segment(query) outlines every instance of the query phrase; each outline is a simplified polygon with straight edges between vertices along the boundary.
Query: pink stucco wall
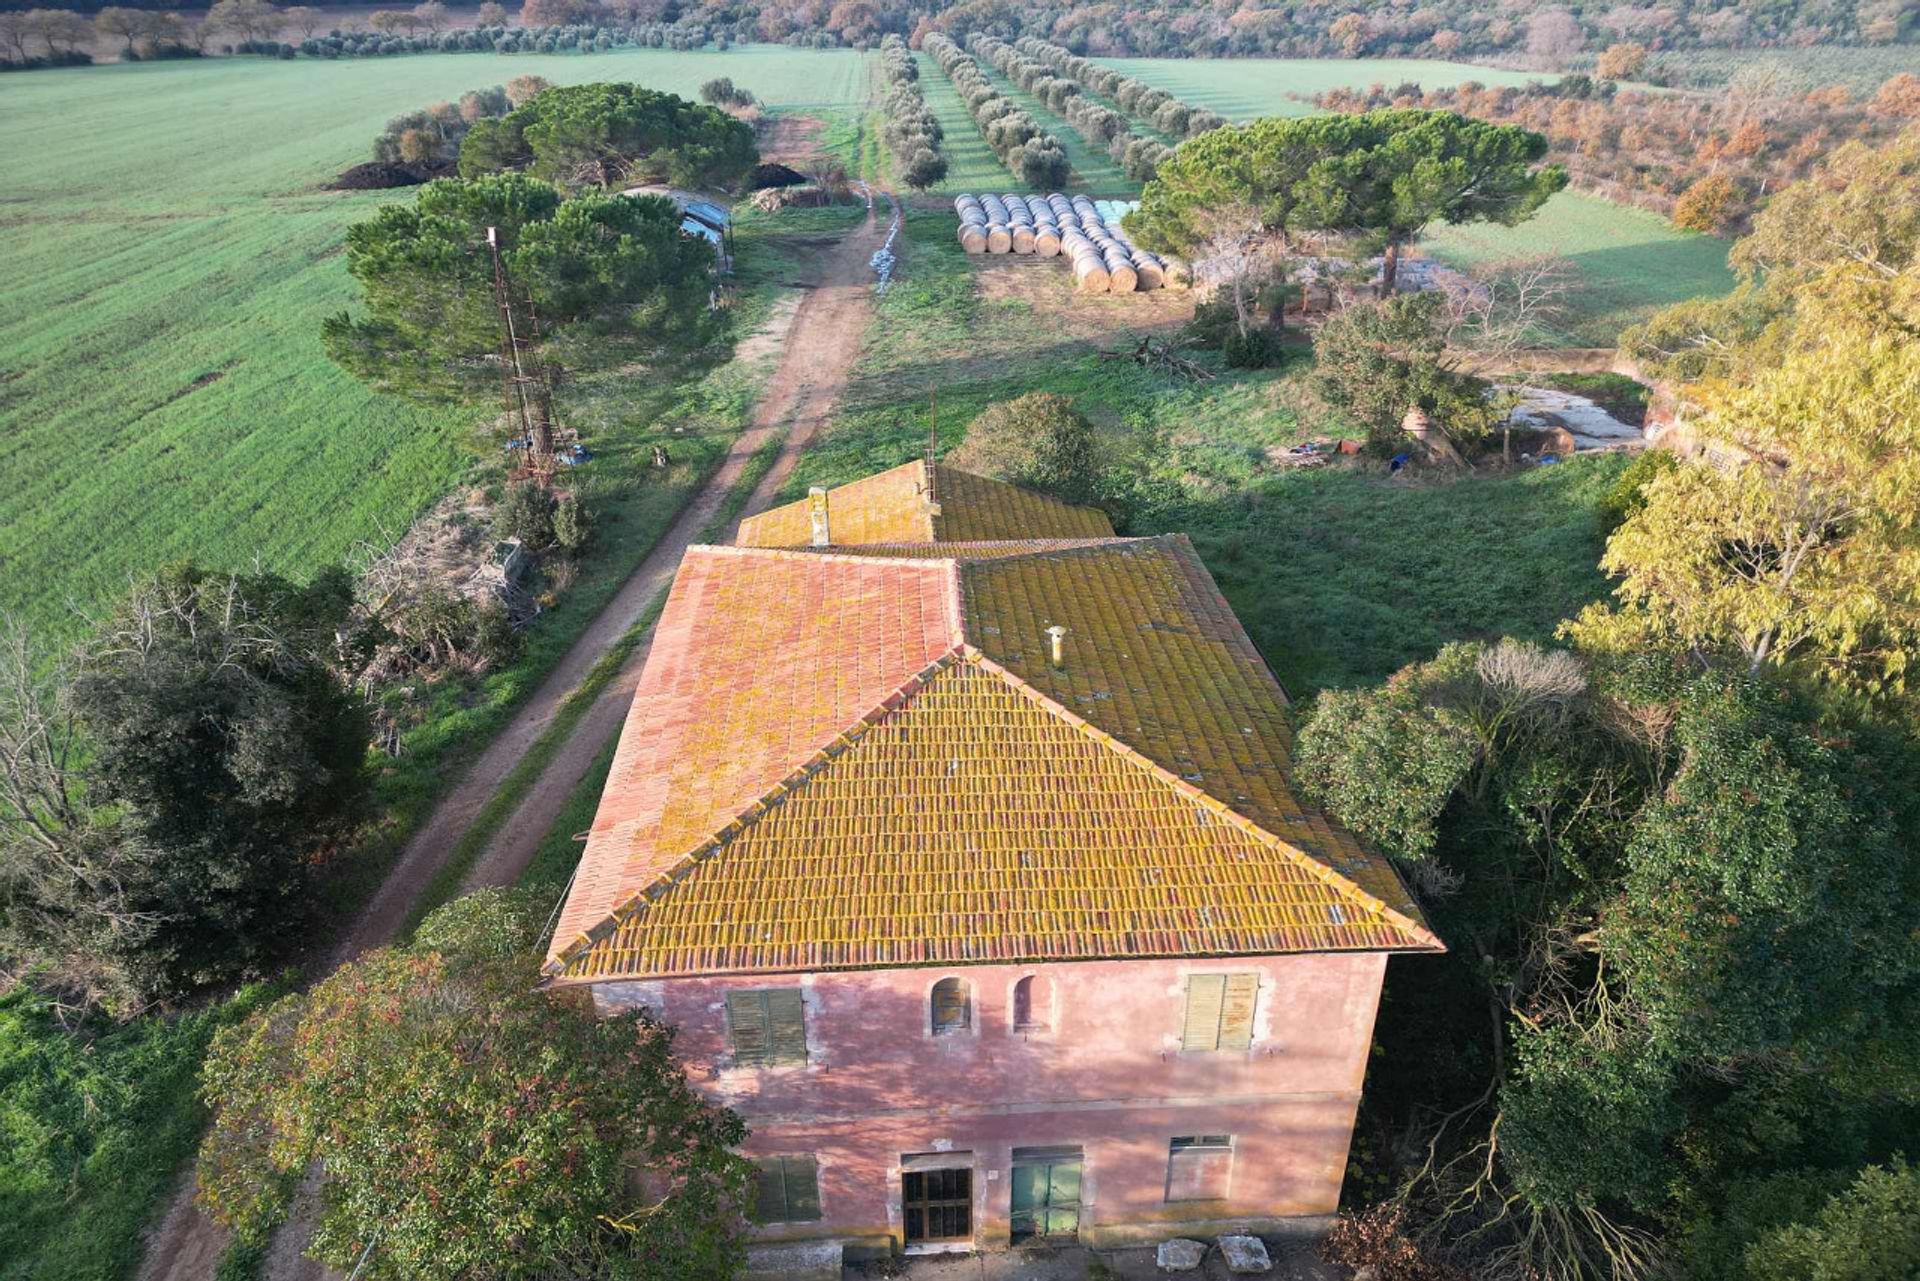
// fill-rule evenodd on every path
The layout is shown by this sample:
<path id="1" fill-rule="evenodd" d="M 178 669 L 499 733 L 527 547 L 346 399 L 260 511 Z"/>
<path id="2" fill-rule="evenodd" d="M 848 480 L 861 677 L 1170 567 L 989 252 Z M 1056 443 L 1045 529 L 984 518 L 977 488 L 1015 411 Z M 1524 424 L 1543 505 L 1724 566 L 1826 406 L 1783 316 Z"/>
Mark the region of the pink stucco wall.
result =
<path id="1" fill-rule="evenodd" d="M 1375 953 L 1298 955 L 1224 961 L 1144 961 L 881 971 L 595 985 L 601 1011 L 643 1006 L 680 1028 L 677 1046 L 697 1087 L 744 1115 L 752 1130 L 747 1155 L 814 1154 L 819 1161 L 822 1220 L 762 1231 L 770 1239 L 828 1236 L 900 1244 L 900 1165 L 905 1155 L 948 1151 L 973 1169 L 975 1246 L 992 1249 L 1008 1243 L 1010 1153 L 1016 1147 L 1078 1144 L 1084 1148 L 1082 1237 L 1096 1242 L 1168 1234 L 1173 1223 L 1259 1221 L 1331 1213 L 1337 1202 L 1387 958 Z M 735 1069 L 730 1062 L 724 1003 L 727 989 L 798 985 L 805 993 L 809 1062 L 804 1066 Z M 1187 975 L 1252 971 L 1261 975 L 1251 1049 L 1191 1054 L 1179 1049 Z M 1168 1140 L 1192 1134 L 1231 1134 L 1235 1145 L 1228 1195 L 1221 1201 L 1167 1202 Z M 927 997 L 935 981 L 957 974 L 972 986 L 972 1028 L 936 1038 L 931 1032 Z M 1013 1031 L 1012 987 L 1028 973 L 1052 983 L 1051 1029 L 1036 1036 Z"/>

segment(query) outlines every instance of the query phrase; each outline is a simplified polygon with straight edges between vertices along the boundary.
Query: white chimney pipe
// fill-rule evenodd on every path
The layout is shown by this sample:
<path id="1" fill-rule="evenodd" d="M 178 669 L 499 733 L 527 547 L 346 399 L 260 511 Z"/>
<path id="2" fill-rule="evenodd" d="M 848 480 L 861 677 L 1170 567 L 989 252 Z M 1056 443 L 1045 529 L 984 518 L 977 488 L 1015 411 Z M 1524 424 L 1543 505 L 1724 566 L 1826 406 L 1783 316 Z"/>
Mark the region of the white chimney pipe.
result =
<path id="1" fill-rule="evenodd" d="M 1052 665 L 1056 667 L 1064 667 L 1064 640 L 1067 634 L 1067 628 L 1058 624 L 1047 627 L 1046 632 L 1050 640 L 1051 660 Z"/>

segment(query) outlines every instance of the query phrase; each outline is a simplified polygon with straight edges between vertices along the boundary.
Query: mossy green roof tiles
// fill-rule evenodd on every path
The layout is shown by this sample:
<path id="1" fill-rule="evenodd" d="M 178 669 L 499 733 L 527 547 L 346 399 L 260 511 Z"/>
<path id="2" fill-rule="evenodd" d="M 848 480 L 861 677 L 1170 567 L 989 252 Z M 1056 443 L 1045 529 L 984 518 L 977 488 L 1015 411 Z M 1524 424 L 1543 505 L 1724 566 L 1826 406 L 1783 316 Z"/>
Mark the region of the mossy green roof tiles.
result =
<path id="1" fill-rule="evenodd" d="M 896 532 L 871 545 L 822 549 L 691 548 L 676 581 L 548 960 L 557 981 L 898 966 L 1342 950 L 1437 950 L 1440 946 L 1390 865 L 1298 798 L 1291 785 L 1285 697 L 1185 538 L 901 539 Z"/>
<path id="2" fill-rule="evenodd" d="M 837 549 L 869 545 L 1113 537 L 1110 520 L 1099 510 L 1076 506 L 1002 482 L 918 460 L 835 488 L 825 494 L 829 543 Z M 799 500 L 743 520 L 736 541 L 739 546 L 804 547 L 813 543 L 811 500 Z"/>

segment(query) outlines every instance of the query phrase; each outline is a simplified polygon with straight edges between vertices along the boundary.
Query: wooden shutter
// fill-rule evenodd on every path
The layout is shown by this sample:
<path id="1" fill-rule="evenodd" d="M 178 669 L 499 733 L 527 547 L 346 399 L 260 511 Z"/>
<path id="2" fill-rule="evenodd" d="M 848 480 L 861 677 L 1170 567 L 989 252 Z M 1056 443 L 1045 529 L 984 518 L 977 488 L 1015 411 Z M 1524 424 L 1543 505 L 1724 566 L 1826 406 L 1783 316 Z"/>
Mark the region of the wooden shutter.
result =
<path id="1" fill-rule="evenodd" d="M 791 1156 L 783 1158 L 786 1205 L 789 1222 L 814 1221 L 822 1217 L 818 1186 L 817 1160 L 811 1156 Z"/>
<path id="2" fill-rule="evenodd" d="M 1181 1049 L 1188 1051 L 1211 1051 L 1218 1048 L 1221 1010 L 1224 1001 L 1225 975 L 1189 975 L 1187 982 L 1187 997 Z"/>
<path id="3" fill-rule="evenodd" d="M 759 1172 L 755 1201 L 754 1220 L 761 1224 L 813 1221 L 821 1218 L 816 1158 L 810 1156 L 784 1156 L 760 1159 L 754 1162 Z"/>
<path id="4" fill-rule="evenodd" d="M 932 1031 L 937 1034 L 966 1030 L 970 1025 L 970 1003 L 967 985 L 959 978 L 942 979 L 934 985 L 931 995 Z"/>
<path id="5" fill-rule="evenodd" d="M 785 1183 L 782 1158 L 774 1157 L 754 1161 L 759 1173 L 757 1182 L 754 1215 L 755 1222 L 765 1224 L 785 1222 L 787 1216 Z"/>
<path id="6" fill-rule="evenodd" d="M 727 993 L 727 1009 L 734 1063 L 741 1065 L 763 1065 L 768 1062 L 770 1042 L 765 992 L 736 990 Z"/>
<path id="7" fill-rule="evenodd" d="M 769 1037 L 768 1061 L 775 1064 L 803 1063 L 807 1062 L 803 997 L 799 988 L 788 988 L 765 991 Z"/>
<path id="8" fill-rule="evenodd" d="M 1221 1015 L 1219 1048 L 1225 1050 L 1245 1050 L 1251 1047 L 1254 1014 L 1258 989 L 1258 975 L 1253 973 L 1237 973 L 1225 976 L 1225 992 Z"/>
<path id="9" fill-rule="evenodd" d="M 727 996 L 728 1022 L 732 1038 L 734 1062 L 738 1065 L 761 1066 L 807 1062 L 802 991 L 797 988 L 729 992 Z"/>

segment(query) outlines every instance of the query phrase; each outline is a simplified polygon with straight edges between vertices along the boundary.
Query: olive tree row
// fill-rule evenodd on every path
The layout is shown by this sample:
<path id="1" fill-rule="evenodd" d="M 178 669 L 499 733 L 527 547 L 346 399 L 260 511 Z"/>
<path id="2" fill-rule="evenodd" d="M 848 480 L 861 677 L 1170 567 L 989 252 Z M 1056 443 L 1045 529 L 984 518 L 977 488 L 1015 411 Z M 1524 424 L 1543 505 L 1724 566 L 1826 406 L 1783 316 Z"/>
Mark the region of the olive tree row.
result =
<path id="1" fill-rule="evenodd" d="M 976 61 L 950 38 L 936 33 L 927 36 L 922 46 L 952 82 L 989 145 L 1011 173 L 1035 189 L 1053 189 L 1064 185 L 1071 170 L 1064 149 L 1053 136 L 1042 132 L 1031 116 L 994 87 Z"/>
<path id="2" fill-rule="evenodd" d="M 1114 101 L 1122 112 L 1177 141 L 1192 138 L 1228 123 L 1225 118 L 1214 112 L 1185 103 L 1166 92 L 1074 53 L 1063 47 L 1034 37 L 1021 37 L 1013 46 L 1022 54 L 1049 67 L 1056 74 L 1090 93 Z"/>
<path id="3" fill-rule="evenodd" d="M 1088 142 L 1101 149 L 1135 181 L 1148 182 L 1172 150 L 1159 140 L 1135 135 L 1125 117 L 1082 93 L 1080 84 L 1056 74 L 1047 64 L 1022 52 L 1019 48 L 989 35 L 975 34 L 968 42 L 972 52 L 990 62 L 1022 88 L 1065 117 Z"/>
<path id="4" fill-rule="evenodd" d="M 925 190 L 945 177 L 949 166 L 941 150 L 943 128 L 926 103 L 918 82 L 919 68 L 904 40 L 896 34 L 888 34 L 881 42 L 882 67 L 889 86 L 883 102 L 888 117 L 882 135 L 894 159 L 899 178 L 915 190 Z"/>

